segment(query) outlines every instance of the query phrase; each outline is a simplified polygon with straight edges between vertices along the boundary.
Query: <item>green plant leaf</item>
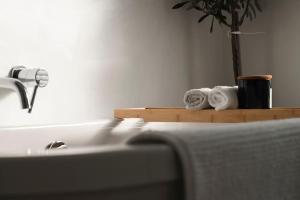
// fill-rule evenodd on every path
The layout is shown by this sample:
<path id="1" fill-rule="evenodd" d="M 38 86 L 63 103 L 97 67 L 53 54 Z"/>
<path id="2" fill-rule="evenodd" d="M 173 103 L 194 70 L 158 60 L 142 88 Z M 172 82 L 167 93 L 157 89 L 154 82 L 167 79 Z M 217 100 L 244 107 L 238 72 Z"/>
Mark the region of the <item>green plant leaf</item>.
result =
<path id="1" fill-rule="evenodd" d="M 217 20 L 221 24 L 223 24 L 229 27 L 232 27 L 233 20 L 232 17 L 234 13 L 238 13 L 238 22 L 237 26 L 242 26 L 245 20 L 246 19 L 251 20 L 255 19 L 258 11 L 262 11 L 260 4 L 260 0 L 183 0 L 172 7 L 174 9 L 178 9 L 183 7 L 188 10 L 195 10 L 200 12 L 200 19 L 197 21 L 200 23 L 209 16 L 213 17 L 212 21 Z M 210 28 L 213 30 L 213 23 Z"/>
<path id="2" fill-rule="evenodd" d="M 260 5 L 259 0 L 254 0 L 254 2 L 255 6 L 258 11 L 262 12 L 262 9 Z"/>
<path id="3" fill-rule="evenodd" d="M 249 5 L 249 7 L 250 9 L 253 14 L 253 17 L 256 18 L 256 12 L 255 8 L 252 4 L 251 2 Z"/>
<path id="4" fill-rule="evenodd" d="M 178 9 L 182 7 L 188 3 L 189 3 L 189 1 L 185 1 L 180 3 L 179 3 L 173 6 L 172 9 Z"/>

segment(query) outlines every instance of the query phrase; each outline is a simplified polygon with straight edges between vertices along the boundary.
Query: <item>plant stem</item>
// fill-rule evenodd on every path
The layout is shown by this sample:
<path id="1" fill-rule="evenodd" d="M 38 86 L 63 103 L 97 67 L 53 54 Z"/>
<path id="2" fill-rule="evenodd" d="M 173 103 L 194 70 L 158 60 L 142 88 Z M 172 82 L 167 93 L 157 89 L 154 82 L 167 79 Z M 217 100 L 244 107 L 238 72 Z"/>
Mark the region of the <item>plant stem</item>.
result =
<path id="1" fill-rule="evenodd" d="M 241 60 L 240 41 L 240 35 L 238 34 L 231 34 L 232 55 L 233 63 L 233 67 L 235 83 L 237 84 L 237 77 L 242 75 L 242 65 Z M 237 11 L 234 11 L 232 14 L 232 20 L 231 31 L 234 32 L 239 32 L 239 15 Z"/>

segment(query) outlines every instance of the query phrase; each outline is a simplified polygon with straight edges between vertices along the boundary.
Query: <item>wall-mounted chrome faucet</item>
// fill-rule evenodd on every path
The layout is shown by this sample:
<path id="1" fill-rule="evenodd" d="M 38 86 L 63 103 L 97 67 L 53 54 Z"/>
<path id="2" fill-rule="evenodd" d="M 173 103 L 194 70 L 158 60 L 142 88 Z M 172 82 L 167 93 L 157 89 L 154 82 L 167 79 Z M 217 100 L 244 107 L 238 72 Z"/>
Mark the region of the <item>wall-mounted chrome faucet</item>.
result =
<path id="1" fill-rule="evenodd" d="M 9 77 L 10 78 L 0 78 L 0 88 L 12 89 L 18 93 L 20 97 L 21 103 L 23 109 L 28 109 L 28 112 L 31 113 L 34 103 L 38 87 L 45 87 L 48 83 L 49 78 L 47 70 L 35 68 L 29 69 L 25 67 L 21 66 L 16 66 L 18 67 L 14 67 L 10 70 Z M 34 87 L 33 93 L 30 102 L 28 96 L 27 87 Z"/>

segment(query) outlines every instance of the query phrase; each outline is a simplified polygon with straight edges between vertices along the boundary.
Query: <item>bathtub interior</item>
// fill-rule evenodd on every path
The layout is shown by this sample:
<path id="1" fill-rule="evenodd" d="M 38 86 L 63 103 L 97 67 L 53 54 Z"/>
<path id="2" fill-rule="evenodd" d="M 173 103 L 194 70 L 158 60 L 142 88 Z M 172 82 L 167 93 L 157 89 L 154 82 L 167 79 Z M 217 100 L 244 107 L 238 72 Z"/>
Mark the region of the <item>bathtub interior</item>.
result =
<path id="1" fill-rule="evenodd" d="M 0 128 L 0 156 L 11 155 L 31 155 L 45 153 L 45 147 L 50 143 L 54 141 L 62 141 L 67 145 L 67 149 L 75 149 L 103 147 L 109 145 L 117 145 L 123 143 L 127 138 L 139 133 L 144 123 L 142 119 L 127 119 L 123 120 L 115 119 L 109 120 L 101 120 L 93 122 L 75 124 L 57 125 L 34 126 L 28 127 L 12 127 Z"/>

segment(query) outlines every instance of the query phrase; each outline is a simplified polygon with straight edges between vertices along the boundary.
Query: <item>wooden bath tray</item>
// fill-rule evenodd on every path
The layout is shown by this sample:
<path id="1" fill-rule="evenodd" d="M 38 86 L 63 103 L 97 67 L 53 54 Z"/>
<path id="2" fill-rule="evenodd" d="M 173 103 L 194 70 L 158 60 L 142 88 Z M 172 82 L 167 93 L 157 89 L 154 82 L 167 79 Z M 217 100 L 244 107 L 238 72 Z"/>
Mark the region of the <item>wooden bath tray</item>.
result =
<path id="1" fill-rule="evenodd" d="M 114 118 L 143 118 L 145 122 L 198 122 L 221 123 L 235 123 L 256 121 L 260 121 L 281 119 L 296 118 L 300 118 L 300 108 L 284 108 L 262 109 L 241 109 L 220 111 L 210 110 L 191 111 L 183 108 L 126 108 L 122 109 L 114 109 Z"/>

